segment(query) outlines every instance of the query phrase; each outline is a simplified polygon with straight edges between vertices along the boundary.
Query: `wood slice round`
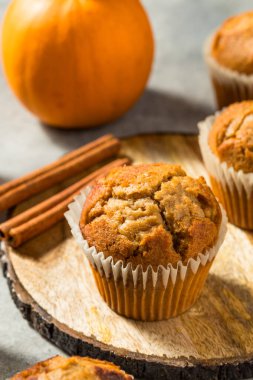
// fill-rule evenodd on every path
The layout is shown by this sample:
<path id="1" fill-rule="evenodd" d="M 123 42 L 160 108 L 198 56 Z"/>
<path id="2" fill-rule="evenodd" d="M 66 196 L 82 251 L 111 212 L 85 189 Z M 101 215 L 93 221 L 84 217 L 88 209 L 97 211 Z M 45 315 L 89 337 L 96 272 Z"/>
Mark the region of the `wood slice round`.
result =
<path id="1" fill-rule="evenodd" d="M 214 263 L 201 296 L 194 306 L 187 313 L 168 321 L 144 323 L 123 318 L 110 310 L 100 297 L 84 255 L 71 236 L 66 222 L 62 221 L 50 230 L 17 249 L 5 247 L 4 266 L 13 299 L 23 315 L 40 334 L 70 354 L 85 355 L 110 360 L 118 364 L 128 372 L 141 379 L 237 379 L 248 378 L 253 375 L 253 252 L 252 248 L 253 234 L 229 225 L 227 236 Z M 196 137 L 168 136 L 149 135 L 124 140 L 122 152 L 127 154 L 136 162 L 176 162 L 181 164 L 190 176 L 208 176 L 201 161 Z M 19 212 L 38 201 L 39 197 L 19 206 L 14 212 Z"/>

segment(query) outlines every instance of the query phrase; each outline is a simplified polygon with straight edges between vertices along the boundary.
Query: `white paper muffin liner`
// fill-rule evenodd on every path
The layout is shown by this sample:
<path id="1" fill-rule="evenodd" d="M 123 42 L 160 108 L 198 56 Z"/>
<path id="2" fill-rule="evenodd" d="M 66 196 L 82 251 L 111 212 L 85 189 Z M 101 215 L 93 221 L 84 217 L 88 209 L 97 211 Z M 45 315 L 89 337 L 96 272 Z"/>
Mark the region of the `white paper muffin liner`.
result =
<path id="1" fill-rule="evenodd" d="M 133 284 L 134 289 L 138 288 L 140 283 L 144 293 L 150 283 L 151 277 L 153 289 L 159 288 L 167 289 L 170 285 L 175 288 L 176 283 L 182 290 L 182 285 L 187 277 L 190 284 L 195 288 L 197 283 L 188 278 L 194 277 L 201 268 L 210 265 L 217 253 L 225 237 L 227 220 L 226 213 L 222 207 L 222 222 L 220 228 L 219 235 L 215 246 L 204 253 L 199 253 L 196 259 L 191 258 L 185 266 L 180 260 L 175 268 L 169 263 L 166 269 L 162 264 L 155 271 L 150 265 L 145 271 L 140 264 L 134 270 L 131 263 L 124 266 L 122 261 L 113 262 L 113 258 L 109 257 L 105 258 L 103 252 L 97 252 L 96 247 L 89 247 L 88 241 L 83 238 L 79 225 L 82 209 L 88 195 L 91 189 L 86 187 L 75 199 L 69 206 L 69 210 L 64 214 L 71 228 L 71 231 L 75 239 L 84 252 L 91 265 L 99 274 L 101 278 L 114 279 L 114 287 L 120 280 L 126 289 L 130 280 Z M 163 314 L 158 317 L 143 316 L 139 319 L 146 320 L 166 319 Z M 130 312 L 129 316 L 136 319 L 136 312 Z M 199 289 L 195 289 L 195 293 L 199 293 Z M 120 312 L 115 306 L 115 311 Z M 115 293 L 115 289 L 112 291 Z M 193 296 L 193 301 L 195 300 Z"/>
<path id="2" fill-rule="evenodd" d="M 212 80 L 216 96 L 217 103 L 220 109 L 226 106 L 235 102 L 246 100 L 253 99 L 253 75 L 249 75 L 243 74 L 232 70 L 221 65 L 212 57 L 211 52 L 211 46 L 214 35 L 208 38 L 204 46 L 204 58 L 209 70 L 210 75 Z"/>

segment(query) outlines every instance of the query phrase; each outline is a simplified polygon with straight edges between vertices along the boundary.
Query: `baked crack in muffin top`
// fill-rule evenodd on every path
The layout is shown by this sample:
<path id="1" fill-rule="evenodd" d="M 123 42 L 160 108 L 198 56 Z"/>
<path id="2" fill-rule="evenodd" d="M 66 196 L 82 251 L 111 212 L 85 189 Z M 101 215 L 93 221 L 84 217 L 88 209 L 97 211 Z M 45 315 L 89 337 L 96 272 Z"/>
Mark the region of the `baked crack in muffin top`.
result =
<path id="1" fill-rule="evenodd" d="M 95 246 L 98 252 L 103 252 L 105 257 L 112 256 L 115 261 L 122 260 L 125 265 L 131 262 L 134 268 L 141 263 L 145 269 L 149 264 L 156 268 L 159 264 L 167 267 L 168 263 L 175 264 L 181 259 L 185 264 L 189 258 L 197 256 L 200 252 L 204 252 L 215 244 L 218 236 L 221 219 L 221 212 L 220 207 L 215 197 L 203 178 L 195 179 L 187 176 L 180 166 L 158 163 L 127 166 L 112 170 L 105 178 L 98 181 L 87 198 L 81 215 L 80 226 L 83 236 L 88 242 L 90 246 Z"/>
<path id="2" fill-rule="evenodd" d="M 209 144 L 213 153 L 215 153 L 221 161 L 225 161 L 229 167 L 233 167 L 236 171 L 241 170 L 246 173 L 253 172 L 253 101 L 243 101 L 245 102 L 235 103 L 223 110 L 215 120 L 209 134 Z"/>

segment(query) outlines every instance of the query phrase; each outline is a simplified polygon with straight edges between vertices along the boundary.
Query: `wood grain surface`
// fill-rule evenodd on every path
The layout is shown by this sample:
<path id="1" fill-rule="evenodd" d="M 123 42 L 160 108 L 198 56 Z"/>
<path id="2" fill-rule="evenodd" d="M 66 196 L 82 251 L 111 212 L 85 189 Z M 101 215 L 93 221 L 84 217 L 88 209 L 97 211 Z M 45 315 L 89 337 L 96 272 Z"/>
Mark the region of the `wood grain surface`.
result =
<path id="1" fill-rule="evenodd" d="M 171 375 L 176 379 L 240 379 L 252 376 L 253 372 L 253 252 L 252 248 L 253 234 L 229 225 L 227 236 L 214 263 L 201 296 L 195 305 L 187 312 L 181 316 L 167 321 L 146 323 L 125 319 L 112 312 L 102 300 L 97 290 L 89 268 L 82 252 L 73 239 L 65 222 L 61 222 L 52 229 L 15 250 L 7 247 L 6 259 L 8 259 L 7 274 L 13 295 L 23 314 L 40 333 L 70 353 L 77 354 L 86 354 L 111 359 L 136 376 L 147 379 L 169 379 Z M 189 175 L 196 177 L 202 175 L 207 179 L 207 174 L 202 164 L 196 137 L 189 137 L 162 135 L 148 135 L 124 140 L 122 153 L 128 155 L 136 162 L 167 162 L 180 163 Z M 18 207 L 14 212 L 19 212 L 39 199 L 38 198 Z M 30 311 L 25 313 L 28 306 Z"/>

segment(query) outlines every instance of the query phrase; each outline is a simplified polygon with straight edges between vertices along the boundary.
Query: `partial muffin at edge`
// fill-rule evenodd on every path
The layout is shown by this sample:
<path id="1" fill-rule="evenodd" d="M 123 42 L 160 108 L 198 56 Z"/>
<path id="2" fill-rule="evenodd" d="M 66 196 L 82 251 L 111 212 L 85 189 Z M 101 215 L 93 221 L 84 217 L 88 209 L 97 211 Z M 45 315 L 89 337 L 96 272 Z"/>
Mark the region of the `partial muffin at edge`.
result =
<path id="1" fill-rule="evenodd" d="M 229 18 L 222 24 L 213 37 L 211 47 L 211 56 L 222 66 L 239 73 L 249 75 L 253 74 L 253 12 L 249 11 Z"/>
<path id="2" fill-rule="evenodd" d="M 245 102 L 235 103 L 225 109 L 216 117 L 209 134 L 209 145 L 214 154 L 218 157 L 221 162 L 227 162 L 228 167 L 232 167 L 237 171 L 241 170 L 245 173 L 249 173 L 253 172 L 253 101 L 243 101 Z"/>
<path id="3" fill-rule="evenodd" d="M 76 357 L 64 358 L 60 356 L 56 356 L 45 361 L 35 364 L 34 366 L 15 375 L 11 380 L 60 380 L 64 379 L 87 380 L 104 380 L 108 379 L 123 380 L 133 380 L 132 376 L 128 375 L 117 366 L 109 362 L 83 357 Z"/>
<path id="4" fill-rule="evenodd" d="M 115 262 L 121 259 L 124 264 L 131 263 L 135 268 L 139 263 L 145 268 L 149 265 L 155 268 L 159 265 L 167 266 L 169 263 L 174 264 L 181 260 L 185 262 L 212 247 L 217 241 L 221 219 L 221 212 L 220 207 L 215 197 L 203 178 L 194 179 L 186 175 L 181 166 L 159 163 L 128 166 L 112 170 L 106 177 L 98 181 L 87 198 L 81 215 L 80 226 L 83 236 L 88 242 L 90 246 L 95 246 L 98 252 L 102 251 L 106 257 L 112 256 Z"/>

